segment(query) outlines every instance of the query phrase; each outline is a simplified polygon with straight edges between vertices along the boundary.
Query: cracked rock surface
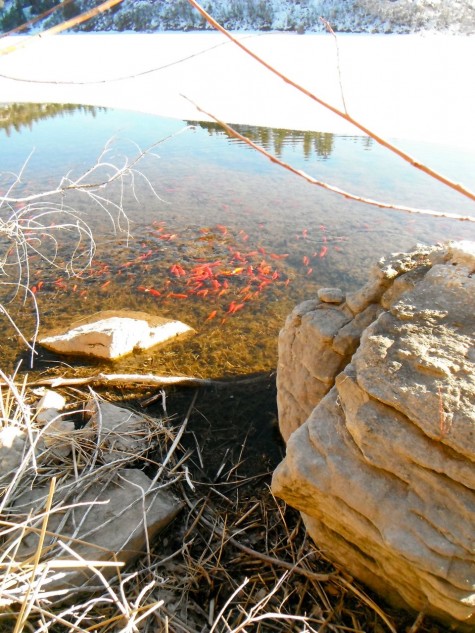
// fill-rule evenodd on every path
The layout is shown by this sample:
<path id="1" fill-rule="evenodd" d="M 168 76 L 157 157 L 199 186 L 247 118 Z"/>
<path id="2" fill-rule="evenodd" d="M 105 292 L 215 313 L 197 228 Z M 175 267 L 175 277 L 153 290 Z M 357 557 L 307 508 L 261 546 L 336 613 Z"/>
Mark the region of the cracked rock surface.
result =
<path id="1" fill-rule="evenodd" d="M 273 492 L 301 511 L 310 534 L 324 553 L 388 600 L 428 614 L 462 631 L 475 629 L 475 242 L 458 242 L 435 247 L 416 247 L 413 251 L 384 258 L 370 272 L 369 282 L 339 305 L 312 300 L 298 306 L 288 318 L 279 338 L 278 397 L 280 430 L 287 443 L 287 456 L 273 475 Z"/>

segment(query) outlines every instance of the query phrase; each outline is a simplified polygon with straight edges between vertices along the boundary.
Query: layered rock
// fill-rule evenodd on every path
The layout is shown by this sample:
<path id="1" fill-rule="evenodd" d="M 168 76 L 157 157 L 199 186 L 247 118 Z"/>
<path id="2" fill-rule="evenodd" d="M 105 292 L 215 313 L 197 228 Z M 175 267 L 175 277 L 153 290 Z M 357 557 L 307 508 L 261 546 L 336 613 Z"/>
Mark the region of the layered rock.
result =
<path id="1" fill-rule="evenodd" d="M 393 602 L 402 603 L 463 629 L 475 626 L 475 279 L 475 243 L 460 243 L 436 248 L 422 248 L 381 261 L 371 272 L 369 282 L 338 306 L 317 300 L 301 304 L 289 317 L 279 339 L 278 400 L 281 432 L 288 441 L 286 458 L 273 475 L 273 492 L 302 511 L 310 535 L 328 556 L 343 565 L 345 569 Z"/>

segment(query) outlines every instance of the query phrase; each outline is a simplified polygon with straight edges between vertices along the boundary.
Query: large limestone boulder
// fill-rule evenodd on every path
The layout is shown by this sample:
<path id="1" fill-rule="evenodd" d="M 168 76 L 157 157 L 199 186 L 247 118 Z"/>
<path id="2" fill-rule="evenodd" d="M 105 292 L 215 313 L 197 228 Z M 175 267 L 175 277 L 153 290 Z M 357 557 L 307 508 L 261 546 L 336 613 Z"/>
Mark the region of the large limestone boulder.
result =
<path id="1" fill-rule="evenodd" d="M 273 492 L 301 511 L 310 534 L 323 551 L 356 577 L 393 602 L 427 613 L 460 630 L 475 630 L 475 275 L 475 243 L 463 242 L 432 248 L 420 248 L 381 261 L 371 272 L 368 283 L 338 306 L 317 300 L 294 309 L 280 336 L 278 388 L 279 420 L 283 436 L 288 440 L 286 457 L 273 476 Z"/>
<path id="2" fill-rule="evenodd" d="M 141 351 L 188 333 L 193 333 L 193 328 L 179 321 L 135 311 L 110 311 L 101 312 L 74 323 L 66 330 L 55 330 L 44 335 L 38 341 L 43 347 L 60 354 L 78 355 L 89 356 L 111 360 L 117 359 L 130 353 L 135 350 Z"/>

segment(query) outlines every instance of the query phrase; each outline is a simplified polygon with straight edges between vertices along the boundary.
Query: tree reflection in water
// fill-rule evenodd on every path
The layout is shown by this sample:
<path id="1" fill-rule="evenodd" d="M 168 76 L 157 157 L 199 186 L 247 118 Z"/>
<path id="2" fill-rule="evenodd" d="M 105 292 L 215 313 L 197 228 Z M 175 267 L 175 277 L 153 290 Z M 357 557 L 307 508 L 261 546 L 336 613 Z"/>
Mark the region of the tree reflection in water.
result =
<path id="1" fill-rule="evenodd" d="M 18 132 L 25 127 L 32 129 L 33 123 L 43 119 L 53 118 L 58 116 L 71 115 L 77 112 L 88 113 L 95 117 L 97 113 L 107 109 L 94 106 L 71 104 L 43 103 L 12 103 L 10 104 L 0 104 L 0 129 L 4 130 L 7 136 L 10 136 L 13 130 Z"/>
<path id="2" fill-rule="evenodd" d="M 289 147 L 302 149 L 305 160 L 311 160 L 314 155 L 319 160 L 324 160 L 330 157 L 334 148 L 335 134 L 326 132 L 304 131 L 282 129 L 238 124 L 233 126 L 236 131 L 267 150 L 275 154 L 278 158 L 282 158 L 284 149 Z M 216 123 L 188 121 L 187 124 L 198 126 L 207 131 L 210 136 L 225 134 L 234 142 L 241 143 L 231 136 Z M 367 150 L 372 144 L 373 140 L 365 137 L 357 137 Z"/>

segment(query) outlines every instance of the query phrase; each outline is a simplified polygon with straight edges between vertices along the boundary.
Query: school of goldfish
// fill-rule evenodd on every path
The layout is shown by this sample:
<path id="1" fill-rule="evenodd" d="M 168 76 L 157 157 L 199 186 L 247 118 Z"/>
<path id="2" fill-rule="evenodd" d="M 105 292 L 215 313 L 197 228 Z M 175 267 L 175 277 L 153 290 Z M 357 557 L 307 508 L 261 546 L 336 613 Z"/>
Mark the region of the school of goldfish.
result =
<path id="1" fill-rule="evenodd" d="M 30 286 L 31 293 L 38 294 L 46 291 L 73 292 L 86 301 L 93 288 L 100 293 L 116 293 L 120 284 L 133 284 L 134 291 L 159 302 L 185 301 L 202 302 L 210 307 L 203 319 L 204 324 L 218 319 L 222 324 L 230 317 L 240 313 L 274 287 L 286 287 L 301 275 L 308 277 L 314 275 L 319 263 L 327 256 L 329 245 L 326 226 L 320 225 L 317 238 L 311 238 L 308 228 L 295 235 L 295 240 L 290 253 L 272 252 L 259 243 L 253 248 L 249 247 L 250 235 L 242 229 L 238 231 L 219 223 L 213 227 L 200 227 L 193 236 L 169 229 L 165 221 L 154 221 L 148 232 L 149 237 L 140 243 L 140 251 L 126 250 L 111 256 L 110 261 L 94 260 L 87 271 L 75 277 L 69 278 L 62 276 L 51 281 L 42 278 Z M 338 245 L 332 245 L 335 250 L 341 249 Z"/>

